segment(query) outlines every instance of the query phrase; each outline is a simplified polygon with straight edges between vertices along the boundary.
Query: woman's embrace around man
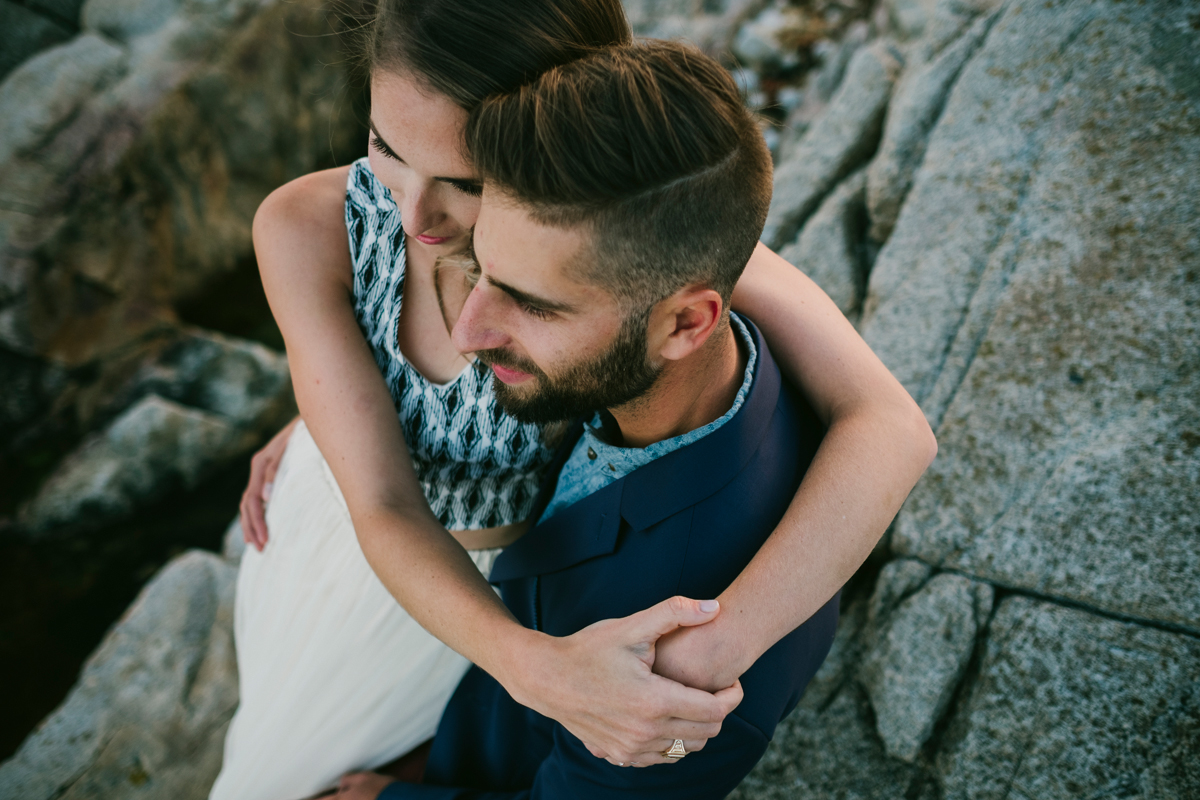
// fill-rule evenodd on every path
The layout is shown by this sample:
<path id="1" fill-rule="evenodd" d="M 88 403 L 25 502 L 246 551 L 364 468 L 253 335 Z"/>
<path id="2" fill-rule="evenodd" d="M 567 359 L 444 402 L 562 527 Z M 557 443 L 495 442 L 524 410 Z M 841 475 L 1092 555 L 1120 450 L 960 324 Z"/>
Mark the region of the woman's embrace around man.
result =
<path id="1" fill-rule="evenodd" d="M 339 777 L 381 766 L 436 736 L 423 785 L 362 773 L 341 778 L 339 795 L 373 797 L 724 797 L 757 760 L 827 653 L 836 624 L 836 591 L 863 561 L 936 450 L 921 413 L 829 300 L 801 273 L 757 243 L 770 198 L 771 161 L 754 121 L 721 66 L 683 44 L 633 43 L 618 1 L 524 0 L 503 5 L 469 0 L 382 0 L 371 33 L 371 156 L 350 167 L 301 178 L 267 198 L 255 221 L 255 243 L 269 300 L 285 339 L 301 416 L 258 456 L 242 510 L 249 548 L 238 581 L 235 629 L 242 695 L 212 798 L 296 799 L 339 786 Z"/>

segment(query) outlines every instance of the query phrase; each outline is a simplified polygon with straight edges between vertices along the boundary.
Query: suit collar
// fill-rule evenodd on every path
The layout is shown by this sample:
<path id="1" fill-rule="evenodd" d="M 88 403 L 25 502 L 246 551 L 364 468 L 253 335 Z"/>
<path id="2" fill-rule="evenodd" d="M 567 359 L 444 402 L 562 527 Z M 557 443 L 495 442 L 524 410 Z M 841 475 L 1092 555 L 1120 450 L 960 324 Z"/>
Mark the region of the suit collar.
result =
<path id="1" fill-rule="evenodd" d="M 759 356 L 754 378 L 742 408 L 726 424 L 695 442 L 663 456 L 559 512 L 527 533 L 497 558 L 490 578 L 494 583 L 561 570 L 588 559 L 614 552 L 622 518 L 635 530 L 644 530 L 716 493 L 742 471 L 763 440 L 777 404 L 782 380 L 758 328 L 743 317 L 757 345 Z M 582 431 L 578 426 L 568 438 L 551 468 L 554 476 L 534 508 L 538 515 L 546 506 L 562 466 Z"/>

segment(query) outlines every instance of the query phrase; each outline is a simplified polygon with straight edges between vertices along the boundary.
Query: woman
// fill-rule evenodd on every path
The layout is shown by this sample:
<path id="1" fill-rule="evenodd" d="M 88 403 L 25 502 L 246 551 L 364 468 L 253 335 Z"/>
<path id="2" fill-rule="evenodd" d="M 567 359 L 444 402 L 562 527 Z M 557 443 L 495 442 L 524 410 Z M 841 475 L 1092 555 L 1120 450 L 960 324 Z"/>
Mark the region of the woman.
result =
<path id="1" fill-rule="evenodd" d="M 422 633 L 415 622 L 497 678 L 518 701 L 556 719 L 613 762 L 661 763 L 662 742 L 681 737 L 696 751 L 737 698 L 736 679 L 761 653 L 827 601 L 862 562 L 933 455 L 932 438 L 921 414 L 823 293 L 792 267 L 760 246 L 734 296 L 734 307 L 758 321 L 783 364 L 831 428 L 788 514 L 757 558 L 720 598 L 722 614 L 685 604 L 674 614 L 655 609 L 639 622 L 604 623 L 558 640 L 519 627 L 482 579 L 494 552 L 520 534 L 536 477 L 550 450 L 537 433 L 492 415 L 490 388 L 451 345 L 438 295 L 436 261 L 463 248 L 478 210 L 477 188 L 460 143 L 467 108 L 589 48 L 630 39 L 619 3 L 602 0 L 534 0 L 504 4 L 451 0 L 419 4 L 396 0 L 381 5 L 372 34 L 372 135 L 370 163 L 300 178 L 269 197 L 255 219 L 255 241 L 268 299 L 285 338 L 302 418 L 256 457 L 242 512 L 248 542 L 268 545 L 259 492 L 274 463 L 281 464 L 268 514 L 270 545 L 247 554 L 239 581 L 237 630 L 243 699 L 226 744 L 226 764 L 212 796 L 296 797 L 330 786 L 338 772 L 382 764 L 431 735 L 438 715 L 466 663 Z M 496 422 L 483 438 L 509 453 L 498 478 L 495 453 L 465 453 L 451 424 L 466 397 L 481 413 L 467 422 Z M 678 625 L 704 623 L 663 637 L 649 660 L 633 645 L 652 642 Z M 715 691 L 716 695 L 686 689 L 659 674 Z M 345 206 L 351 259 L 338 212 Z M 363 742 L 342 746 L 365 728 Z"/>

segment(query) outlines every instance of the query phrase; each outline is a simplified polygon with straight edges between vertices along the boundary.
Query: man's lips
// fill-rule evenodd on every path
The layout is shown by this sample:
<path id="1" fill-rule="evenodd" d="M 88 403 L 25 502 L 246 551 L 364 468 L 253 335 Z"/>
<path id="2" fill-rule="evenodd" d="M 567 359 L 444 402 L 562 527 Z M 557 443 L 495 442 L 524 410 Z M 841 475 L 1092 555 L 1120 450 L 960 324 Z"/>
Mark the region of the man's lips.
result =
<path id="1" fill-rule="evenodd" d="M 520 371 L 507 368 L 493 362 L 490 366 L 498 379 L 507 384 L 514 384 L 522 382 L 532 377 L 530 373 Z"/>

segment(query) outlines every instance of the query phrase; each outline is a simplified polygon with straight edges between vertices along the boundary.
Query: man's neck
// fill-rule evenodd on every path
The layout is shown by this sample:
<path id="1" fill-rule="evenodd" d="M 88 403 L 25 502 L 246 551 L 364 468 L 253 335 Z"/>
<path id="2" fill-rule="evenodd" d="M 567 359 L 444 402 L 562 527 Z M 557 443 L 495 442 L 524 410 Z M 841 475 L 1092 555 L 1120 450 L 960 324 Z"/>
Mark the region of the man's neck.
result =
<path id="1" fill-rule="evenodd" d="M 700 349 L 684 359 L 667 363 L 652 389 L 645 395 L 620 407 L 609 409 L 620 430 L 620 440 L 611 443 L 622 446 L 643 448 L 656 442 L 672 438 L 704 426 L 723 416 L 731 407 L 744 380 L 747 355 L 731 325 L 727 323 L 720 332 L 714 333 Z"/>

